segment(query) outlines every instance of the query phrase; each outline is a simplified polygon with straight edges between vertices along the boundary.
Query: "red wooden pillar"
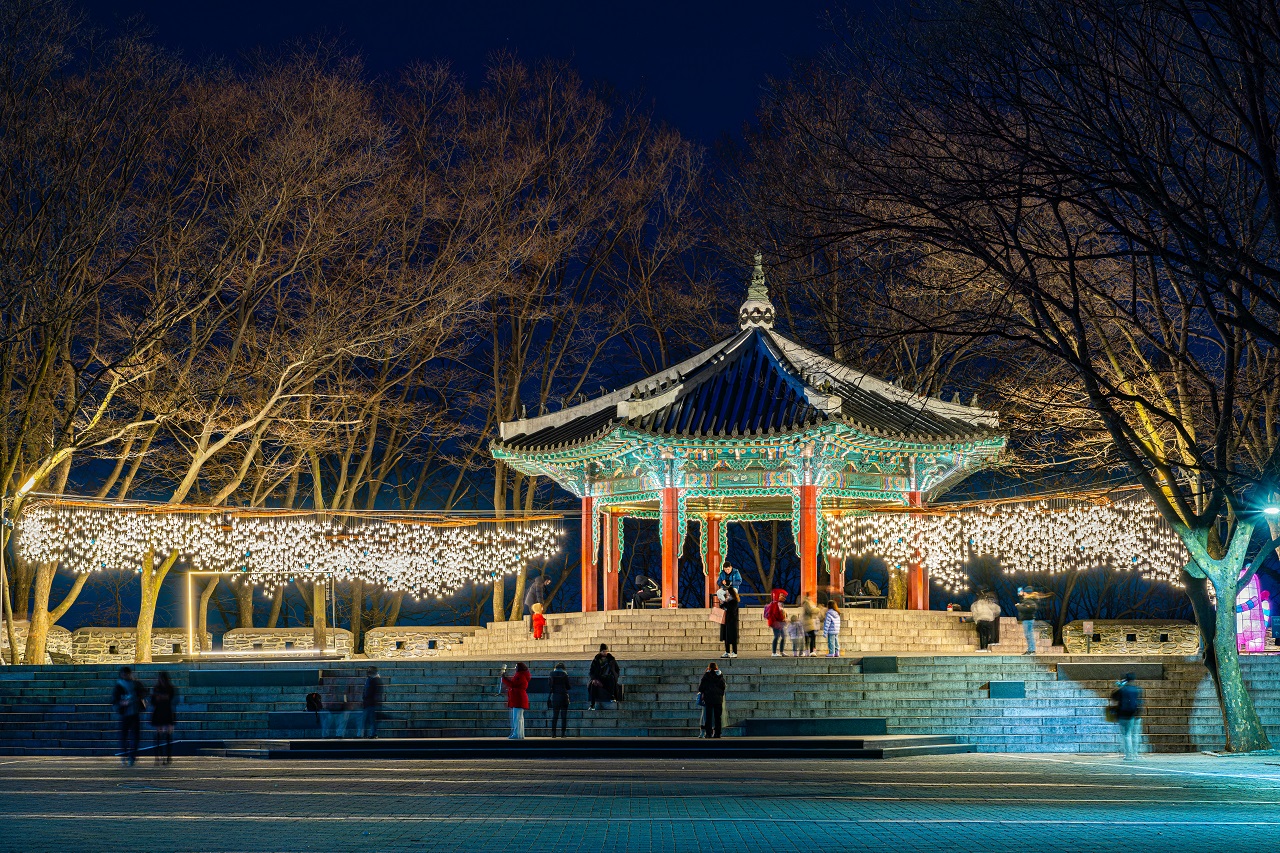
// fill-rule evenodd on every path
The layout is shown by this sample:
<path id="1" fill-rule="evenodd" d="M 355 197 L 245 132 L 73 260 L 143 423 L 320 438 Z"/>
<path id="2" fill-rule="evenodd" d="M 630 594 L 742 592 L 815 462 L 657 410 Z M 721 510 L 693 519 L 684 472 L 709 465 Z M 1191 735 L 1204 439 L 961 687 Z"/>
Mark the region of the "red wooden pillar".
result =
<path id="1" fill-rule="evenodd" d="M 596 560 L 596 549 L 593 534 L 593 524 L 594 504 L 592 496 L 582 497 L 581 524 L 581 568 L 582 612 L 593 612 L 599 610 L 598 603 L 599 593 Z"/>
<path id="2" fill-rule="evenodd" d="M 619 606 L 619 583 L 620 556 L 617 549 L 617 532 L 621 519 L 613 513 L 605 513 L 603 552 L 604 574 L 604 595 L 603 610 L 617 610 Z"/>
<path id="3" fill-rule="evenodd" d="M 813 484 L 800 485 L 800 529 L 798 539 L 801 564 L 801 598 L 811 595 L 816 597 L 818 584 L 817 577 L 818 533 L 818 487 Z"/>
<path id="4" fill-rule="evenodd" d="M 908 566 L 907 610 L 926 610 L 930 609 L 929 596 L 929 581 L 918 549 L 914 558 Z M 907 493 L 909 505 L 916 507 L 923 507 L 922 495 L 919 491 Z"/>
<path id="5" fill-rule="evenodd" d="M 844 576 L 844 559 L 830 556 L 828 558 L 829 580 L 829 595 L 838 595 L 843 593 L 845 583 Z"/>
<path id="6" fill-rule="evenodd" d="M 660 523 L 662 566 L 662 607 L 667 608 L 674 606 L 672 600 L 679 604 L 678 582 L 678 489 L 673 487 L 661 488 L 660 499 Z"/>
<path id="7" fill-rule="evenodd" d="M 722 556 L 720 552 L 720 529 L 721 519 L 716 516 L 706 516 L 707 529 L 706 533 L 707 544 L 706 564 L 704 568 L 706 575 L 705 607 L 710 608 L 717 589 L 717 580 L 721 565 Z"/>

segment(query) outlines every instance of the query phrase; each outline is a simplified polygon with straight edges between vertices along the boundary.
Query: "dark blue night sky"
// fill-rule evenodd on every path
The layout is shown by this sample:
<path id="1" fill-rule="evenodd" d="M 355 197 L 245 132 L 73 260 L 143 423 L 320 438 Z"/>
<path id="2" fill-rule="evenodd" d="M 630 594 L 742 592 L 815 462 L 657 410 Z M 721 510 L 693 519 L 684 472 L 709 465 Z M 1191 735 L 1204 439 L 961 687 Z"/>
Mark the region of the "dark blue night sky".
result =
<path id="1" fill-rule="evenodd" d="M 831 16 L 841 28 L 848 14 L 873 16 L 884 5 L 874 0 L 789 0 L 785 2 L 658 2 L 635 3 L 567 2 L 396 2 L 348 3 L 331 0 L 237 0 L 173 2 L 169 0 L 90 0 L 84 4 L 95 24 L 110 29 L 133 17 L 141 17 L 160 44 L 179 51 L 191 62 L 214 56 L 234 58 L 256 48 L 279 49 L 299 40 L 326 38 L 363 57 L 371 75 L 393 75 L 412 61 L 446 59 L 473 81 L 481 75 L 487 57 L 495 51 L 510 50 L 529 63 L 545 58 L 569 59 L 586 79 L 610 84 L 624 94 L 641 95 L 651 101 L 657 115 L 697 141 L 710 145 L 725 133 L 736 133 L 753 115 L 769 76 L 784 76 L 791 61 L 812 56 L 834 40 Z"/>

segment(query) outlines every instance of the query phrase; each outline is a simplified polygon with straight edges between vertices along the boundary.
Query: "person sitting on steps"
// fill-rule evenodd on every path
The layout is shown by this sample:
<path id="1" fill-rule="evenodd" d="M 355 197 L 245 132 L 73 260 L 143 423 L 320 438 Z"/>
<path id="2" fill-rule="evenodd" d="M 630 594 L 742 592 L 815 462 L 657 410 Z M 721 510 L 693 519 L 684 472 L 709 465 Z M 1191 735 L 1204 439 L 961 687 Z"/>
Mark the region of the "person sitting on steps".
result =
<path id="1" fill-rule="evenodd" d="M 589 710 L 595 711 L 600 704 L 609 701 L 617 701 L 619 690 L 620 666 L 614 656 L 609 652 L 607 644 L 601 643 L 599 652 L 592 660 L 589 671 Z"/>
<path id="2" fill-rule="evenodd" d="M 644 608 L 650 601 L 660 601 L 661 589 L 657 582 L 642 573 L 637 576 L 635 580 L 636 593 L 633 597 L 633 607 L 639 609 Z"/>

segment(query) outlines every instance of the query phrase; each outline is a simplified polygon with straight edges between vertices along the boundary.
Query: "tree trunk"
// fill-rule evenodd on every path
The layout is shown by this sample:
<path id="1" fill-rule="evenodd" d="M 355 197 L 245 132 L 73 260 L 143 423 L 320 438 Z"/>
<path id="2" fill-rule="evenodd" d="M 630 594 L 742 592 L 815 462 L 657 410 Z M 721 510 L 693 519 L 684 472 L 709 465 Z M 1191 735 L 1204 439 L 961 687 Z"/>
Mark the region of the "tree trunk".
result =
<path id="1" fill-rule="evenodd" d="M 275 589 L 273 597 L 271 610 L 266 627 L 272 629 L 276 628 L 281 614 L 285 590 L 285 586 L 281 585 Z"/>
<path id="2" fill-rule="evenodd" d="M 387 618 L 385 627 L 394 627 L 398 621 L 399 615 L 401 609 L 404 592 L 395 592 Z"/>
<path id="3" fill-rule="evenodd" d="M 212 649 L 206 647 L 206 640 L 208 621 L 208 607 L 209 601 L 220 581 L 220 576 L 215 575 L 210 578 L 200 594 L 197 625 L 197 640 L 201 651 L 207 651 Z"/>
<path id="4" fill-rule="evenodd" d="M 1226 748 L 1228 752 L 1249 752 L 1269 749 L 1270 745 L 1244 680 L 1238 652 L 1234 596 L 1229 603 L 1219 596 L 1215 624 L 1214 646 L 1217 662 L 1217 678 L 1226 736 Z"/>
<path id="5" fill-rule="evenodd" d="M 57 563 L 40 563 L 36 570 L 33 584 L 34 598 L 24 656 L 24 662 L 28 664 L 39 664 L 44 663 L 47 647 L 47 635 L 57 618 L 49 611 L 49 601 L 52 583 L 56 575 Z M 58 616 L 65 612 L 74 601 L 83 587 L 88 574 L 77 575 L 76 581 L 58 609 Z"/>
<path id="6" fill-rule="evenodd" d="M 895 571 L 891 569 L 889 573 L 886 605 L 887 609 L 906 609 L 907 599 L 907 590 L 906 573 L 901 571 Z"/>
<path id="7" fill-rule="evenodd" d="M 254 604 L 253 600 L 254 588 L 251 582 L 246 578 L 240 578 L 233 586 L 234 593 L 237 603 L 237 627 L 250 629 L 254 627 Z"/>
<path id="8" fill-rule="evenodd" d="M 500 461 L 496 461 L 494 468 L 495 474 L 494 493 L 493 497 L 495 517 L 499 519 L 504 518 L 507 498 L 506 466 Z M 505 603 L 505 579 L 500 575 L 493 580 L 493 622 L 505 621 L 506 616 Z"/>
<path id="9" fill-rule="evenodd" d="M 152 638 L 154 618 L 160 591 L 167 574 L 177 560 L 178 551 L 170 552 L 160 564 L 156 566 L 154 550 L 148 550 L 144 558 L 142 570 L 140 574 L 140 608 L 136 628 L 136 646 L 135 663 L 150 663 L 152 658 Z"/>
<path id="10" fill-rule="evenodd" d="M 312 585 L 312 602 L 311 611 L 313 627 L 313 641 L 316 649 L 322 651 L 326 649 L 327 622 L 326 615 L 326 584 L 322 578 L 317 578 Z"/>
<path id="11" fill-rule="evenodd" d="M 362 651 L 364 592 L 364 581 L 359 579 L 351 581 L 351 602 L 350 629 L 352 633 L 353 653 Z"/>
<path id="12" fill-rule="evenodd" d="M 1069 604 L 1078 580 L 1079 570 L 1073 570 L 1068 578 L 1063 594 L 1059 602 L 1058 612 L 1054 621 L 1052 640 L 1053 645 L 1064 646 L 1063 635 L 1063 630 L 1067 616 Z"/>

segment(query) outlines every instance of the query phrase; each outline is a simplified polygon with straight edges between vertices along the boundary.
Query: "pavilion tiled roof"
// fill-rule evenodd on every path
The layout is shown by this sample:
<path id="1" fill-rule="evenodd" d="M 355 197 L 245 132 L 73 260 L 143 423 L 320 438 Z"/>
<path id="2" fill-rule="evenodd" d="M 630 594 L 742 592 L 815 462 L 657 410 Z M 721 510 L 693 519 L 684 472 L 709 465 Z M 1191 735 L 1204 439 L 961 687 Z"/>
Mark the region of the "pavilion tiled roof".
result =
<path id="1" fill-rule="evenodd" d="M 844 423 L 869 435 L 920 443 L 950 444 L 994 435 L 999 423 L 993 412 L 919 396 L 845 366 L 798 345 L 763 325 L 748 325 L 734 337 L 682 363 L 624 389 L 546 416 L 502 424 L 502 446 L 511 451 L 544 452 L 594 442 L 619 426 L 660 436 L 706 438 L 794 433 L 829 422 Z"/>

